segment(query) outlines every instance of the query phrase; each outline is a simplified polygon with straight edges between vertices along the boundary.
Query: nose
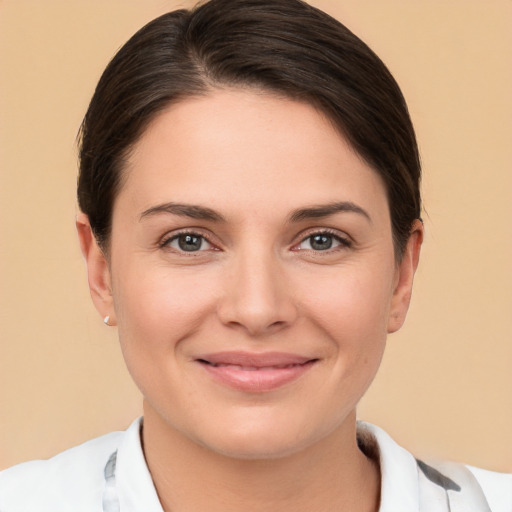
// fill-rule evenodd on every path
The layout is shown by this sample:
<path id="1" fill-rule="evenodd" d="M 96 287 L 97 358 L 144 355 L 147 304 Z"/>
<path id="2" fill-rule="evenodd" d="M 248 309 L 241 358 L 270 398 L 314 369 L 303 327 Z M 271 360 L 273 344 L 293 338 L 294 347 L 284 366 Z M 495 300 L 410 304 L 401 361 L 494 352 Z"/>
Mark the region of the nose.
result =
<path id="1" fill-rule="evenodd" d="M 297 317 L 297 310 L 293 295 L 293 291 L 287 282 L 280 262 L 271 255 L 260 255 L 254 254 L 238 257 L 232 264 L 228 272 L 229 276 L 225 283 L 222 300 L 218 302 L 218 316 L 223 324 L 244 330 L 253 337 L 270 334 L 280 330 L 292 324 Z"/>

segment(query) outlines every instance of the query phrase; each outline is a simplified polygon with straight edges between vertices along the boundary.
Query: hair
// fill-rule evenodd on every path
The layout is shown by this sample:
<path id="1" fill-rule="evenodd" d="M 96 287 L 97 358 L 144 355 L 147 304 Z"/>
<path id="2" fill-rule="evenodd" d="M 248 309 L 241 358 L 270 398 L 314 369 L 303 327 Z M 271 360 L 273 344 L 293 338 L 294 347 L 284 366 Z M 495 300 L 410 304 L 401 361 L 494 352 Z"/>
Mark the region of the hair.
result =
<path id="1" fill-rule="evenodd" d="M 160 16 L 143 27 L 122 47 L 107 66 L 97 86 L 79 132 L 79 162 L 78 195 L 79 207 L 88 217 L 93 232 L 102 249 L 108 249 L 114 201 L 123 184 L 123 168 L 130 151 L 153 119 L 168 106 L 185 98 L 207 94 L 218 87 L 255 88 L 311 104 L 320 110 L 349 142 L 355 150 L 381 177 L 385 185 L 390 212 L 395 252 L 398 260 L 403 253 L 414 220 L 420 217 L 420 160 L 414 131 L 405 101 L 398 85 L 379 57 L 361 40 L 334 18 L 300 0 L 210 0 L 190 10 L 181 9 Z"/>

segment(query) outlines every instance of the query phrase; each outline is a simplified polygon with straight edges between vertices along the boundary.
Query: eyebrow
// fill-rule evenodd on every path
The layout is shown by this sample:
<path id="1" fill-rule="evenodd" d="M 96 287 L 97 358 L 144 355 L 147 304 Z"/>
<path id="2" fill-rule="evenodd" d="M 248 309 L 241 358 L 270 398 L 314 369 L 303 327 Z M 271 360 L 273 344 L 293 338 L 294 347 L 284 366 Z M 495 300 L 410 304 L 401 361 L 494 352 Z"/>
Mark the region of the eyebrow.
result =
<path id="1" fill-rule="evenodd" d="M 140 216 L 140 220 L 146 217 L 158 214 L 164 213 L 201 220 L 205 220 L 217 222 L 225 222 L 225 218 L 214 210 L 209 208 L 200 206 L 169 202 L 162 204 L 150 208 L 144 211 Z"/>
<path id="2" fill-rule="evenodd" d="M 196 219 L 218 222 L 226 222 L 226 219 L 220 214 L 211 208 L 193 205 L 168 202 L 150 208 L 144 211 L 140 216 L 140 220 L 146 217 L 164 213 Z M 351 212 L 364 216 L 371 224 L 372 220 L 370 216 L 364 209 L 352 202 L 343 201 L 297 209 L 292 212 L 289 217 L 289 222 L 299 222 L 304 220 L 324 218 L 342 212 Z"/>
<path id="3" fill-rule="evenodd" d="M 354 203 L 346 201 L 336 202 L 308 207 L 295 210 L 290 216 L 290 222 L 298 222 L 304 220 L 324 218 L 341 212 L 352 212 L 363 216 L 372 224 L 372 220 L 367 211 Z"/>

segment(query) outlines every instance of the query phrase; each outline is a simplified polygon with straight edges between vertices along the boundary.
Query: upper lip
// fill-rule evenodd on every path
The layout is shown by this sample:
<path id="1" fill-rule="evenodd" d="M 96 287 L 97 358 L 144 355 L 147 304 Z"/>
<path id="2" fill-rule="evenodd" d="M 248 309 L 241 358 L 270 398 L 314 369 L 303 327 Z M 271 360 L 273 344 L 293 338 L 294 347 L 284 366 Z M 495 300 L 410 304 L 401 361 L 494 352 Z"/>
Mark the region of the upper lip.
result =
<path id="1" fill-rule="evenodd" d="M 257 353 L 233 351 L 227 351 L 200 355 L 196 360 L 209 363 L 213 365 L 235 365 L 243 367 L 263 368 L 264 367 L 278 367 L 292 365 L 299 365 L 317 359 L 290 353 L 276 352 Z"/>

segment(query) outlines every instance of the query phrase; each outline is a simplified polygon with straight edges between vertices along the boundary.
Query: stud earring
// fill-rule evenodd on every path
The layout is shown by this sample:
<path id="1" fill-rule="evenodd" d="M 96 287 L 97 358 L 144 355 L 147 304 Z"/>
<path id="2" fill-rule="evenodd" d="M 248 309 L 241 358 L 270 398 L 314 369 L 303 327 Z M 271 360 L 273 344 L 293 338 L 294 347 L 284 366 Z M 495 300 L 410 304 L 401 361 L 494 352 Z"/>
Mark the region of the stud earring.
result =
<path id="1" fill-rule="evenodd" d="M 105 325 L 109 326 L 109 322 L 110 318 L 108 314 L 103 320 L 105 324 Z"/>

